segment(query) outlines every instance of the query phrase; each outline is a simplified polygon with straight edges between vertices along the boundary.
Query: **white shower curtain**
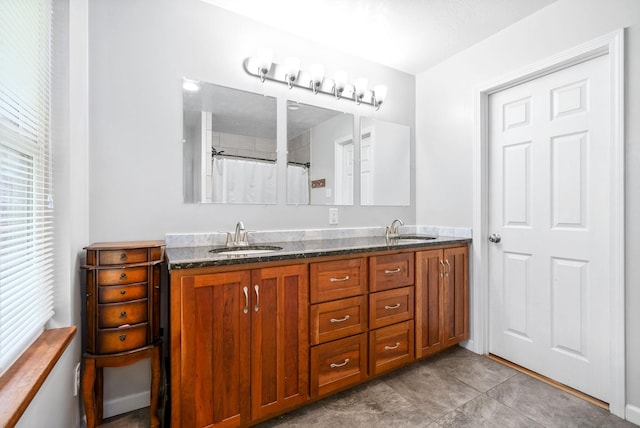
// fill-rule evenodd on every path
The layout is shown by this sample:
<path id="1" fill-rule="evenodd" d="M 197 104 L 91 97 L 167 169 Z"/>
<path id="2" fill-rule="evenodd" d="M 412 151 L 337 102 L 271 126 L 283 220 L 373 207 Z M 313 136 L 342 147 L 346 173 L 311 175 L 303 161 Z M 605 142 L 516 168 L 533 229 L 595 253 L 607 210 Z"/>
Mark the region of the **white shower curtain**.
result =
<path id="1" fill-rule="evenodd" d="M 309 187 L 308 168 L 296 165 L 288 165 L 287 170 L 287 204 L 305 205 L 309 205 Z"/>
<path id="2" fill-rule="evenodd" d="M 217 203 L 241 203 L 276 204 L 276 163 L 219 157 L 213 158 L 212 183 L 213 195 L 212 202 Z"/>

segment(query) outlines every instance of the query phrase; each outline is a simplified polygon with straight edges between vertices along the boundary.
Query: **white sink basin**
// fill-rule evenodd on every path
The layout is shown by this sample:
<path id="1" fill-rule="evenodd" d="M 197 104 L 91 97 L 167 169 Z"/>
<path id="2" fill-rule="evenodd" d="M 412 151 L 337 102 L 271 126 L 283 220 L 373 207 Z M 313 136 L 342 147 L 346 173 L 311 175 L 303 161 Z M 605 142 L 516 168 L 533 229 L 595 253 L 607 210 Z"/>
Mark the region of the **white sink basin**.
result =
<path id="1" fill-rule="evenodd" d="M 433 236 L 419 235 L 401 235 L 396 237 L 392 238 L 398 242 L 396 243 L 408 243 L 406 244 L 420 243 L 431 240 L 435 239 L 437 238 Z"/>
<path id="2" fill-rule="evenodd" d="M 253 245 L 251 246 L 228 247 L 216 248 L 209 251 L 212 253 L 223 255 L 253 255 L 270 253 L 282 250 L 282 247 L 267 245 Z"/>

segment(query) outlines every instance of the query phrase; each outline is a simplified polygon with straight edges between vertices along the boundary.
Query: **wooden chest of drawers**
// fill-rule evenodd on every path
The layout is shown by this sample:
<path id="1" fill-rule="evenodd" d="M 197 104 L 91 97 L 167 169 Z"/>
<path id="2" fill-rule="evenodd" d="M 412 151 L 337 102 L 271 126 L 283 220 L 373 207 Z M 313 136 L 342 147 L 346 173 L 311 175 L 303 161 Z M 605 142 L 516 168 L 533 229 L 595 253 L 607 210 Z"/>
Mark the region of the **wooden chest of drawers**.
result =
<path id="1" fill-rule="evenodd" d="M 99 355 L 116 353 L 136 349 L 153 344 L 160 336 L 159 308 L 160 300 L 160 265 L 164 256 L 164 243 L 160 241 L 146 242 L 108 243 L 95 244 L 86 248 L 86 292 L 85 307 L 86 323 L 84 331 L 84 348 L 86 353 Z"/>
<path id="2" fill-rule="evenodd" d="M 136 241 L 131 242 L 99 243 L 86 247 L 86 264 L 83 268 L 87 277 L 83 298 L 84 326 L 83 330 L 84 366 L 82 385 L 88 428 L 99 424 L 102 418 L 102 368 L 127 365 L 145 358 L 152 358 L 151 427 L 159 426 L 159 420 L 156 414 L 160 367 L 160 288 L 161 264 L 164 259 L 164 241 Z"/>

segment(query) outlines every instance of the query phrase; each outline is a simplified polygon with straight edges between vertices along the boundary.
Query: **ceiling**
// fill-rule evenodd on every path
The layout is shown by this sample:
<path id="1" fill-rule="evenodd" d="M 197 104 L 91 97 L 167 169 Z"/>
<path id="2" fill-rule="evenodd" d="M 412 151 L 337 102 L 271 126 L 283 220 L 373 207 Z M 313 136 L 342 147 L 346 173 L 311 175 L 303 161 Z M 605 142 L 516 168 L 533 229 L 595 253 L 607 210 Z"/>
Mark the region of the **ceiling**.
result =
<path id="1" fill-rule="evenodd" d="M 250 18 L 350 54 L 412 74 L 416 74 L 429 68 L 557 0 L 316 0 L 307 3 L 296 0 L 202 0 Z"/>

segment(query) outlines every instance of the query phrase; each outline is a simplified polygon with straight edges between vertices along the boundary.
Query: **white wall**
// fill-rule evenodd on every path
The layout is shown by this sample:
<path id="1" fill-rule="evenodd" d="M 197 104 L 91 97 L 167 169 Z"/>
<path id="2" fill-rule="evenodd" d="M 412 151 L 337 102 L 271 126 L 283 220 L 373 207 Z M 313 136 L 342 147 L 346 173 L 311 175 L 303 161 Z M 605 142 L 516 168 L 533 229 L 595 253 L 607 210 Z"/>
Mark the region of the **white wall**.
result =
<path id="1" fill-rule="evenodd" d="M 278 159 L 286 159 L 286 98 L 348 113 L 368 115 L 414 127 L 415 77 L 410 75 L 321 46 L 257 23 L 197 0 L 92 0 L 89 5 L 90 163 L 90 238 L 83 245 L 99 241 L 162 239 L 166 233 L 221 231 L 232 230 L 238 220 L 243 220 L 249 230 L 267 230 L 328 227 L 328 208 L 319 206 L 286 206 L 286 169 L 281 167 L 278 178 L 278 206 L 260 206 L 183 204 L 182 137 L 182 76 L 278 97 Z M 243 61 L 262 47 L 273 49 L 274 61 L 282 63 L 286 56 L 299 56 L 304 67 L 314 62 L 323 63 L 328 76 L 340 69 L 346 69 L 351 77 L 366 76 L 372 84 L 383 83 L 390 88 L 384 105 L 377 113 L 373 108 L 298 89 L 288 90 L 286 85 L 273 82 L 263 83 L 243 71 Z M 380 226 L 389 224 L 394 218 L 403 218 L 407 224 L 415 223 L 415 203 L 412 197 L 412 206 L 398 208 L 340 207 L 340 226 Z M 105 376 L 105 400 L 118 402 L 123 396 L 139 397 L 146 387 L 148 366 L 136 365 L 108 371 L 114 376 Z M 357 201 L 360 181 L 355 181 Z"/>
<path id="2" fill-rule="evenodd" d="M 627 27 L 626 36 L 626 231 L 629 238 L 626 242 L 627 354 L 627 400 L 638 423 L 640 412 L 640 266 L 636 261 L 640 256 L 640 223 L 636 220 L 640 214 L 640 142 L 640 69 L 640 2 L 636 0 L 560 0 L 417 76 L 416 81 L 416 159 L 417 166 L 416 181 L 417 190 L 416 223 L 472 227 L 473 88 L 478 85 L 620 28 Z"/>

